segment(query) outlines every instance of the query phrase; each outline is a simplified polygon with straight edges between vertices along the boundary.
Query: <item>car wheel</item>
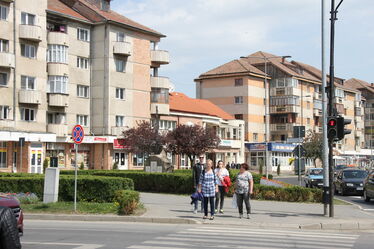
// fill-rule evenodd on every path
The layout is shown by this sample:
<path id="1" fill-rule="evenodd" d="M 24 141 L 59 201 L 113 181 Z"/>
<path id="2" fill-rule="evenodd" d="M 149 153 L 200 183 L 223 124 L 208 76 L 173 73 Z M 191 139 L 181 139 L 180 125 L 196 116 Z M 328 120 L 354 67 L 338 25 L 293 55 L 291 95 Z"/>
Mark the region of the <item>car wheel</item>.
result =
<path id="1" fill-rule="evenodd" d="M 371 198 L 367 196 L 366 188 L 365 190 L 364 188 L 363 194 L 363 198 L 365 202 L 369 202 Z"/>

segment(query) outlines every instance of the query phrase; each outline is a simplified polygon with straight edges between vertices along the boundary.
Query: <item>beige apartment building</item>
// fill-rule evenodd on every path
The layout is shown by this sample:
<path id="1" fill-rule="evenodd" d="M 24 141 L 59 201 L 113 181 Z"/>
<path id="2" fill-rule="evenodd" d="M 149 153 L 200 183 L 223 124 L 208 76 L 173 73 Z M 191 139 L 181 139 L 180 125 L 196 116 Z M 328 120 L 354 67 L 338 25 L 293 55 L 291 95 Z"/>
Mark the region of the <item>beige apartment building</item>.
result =
<path id="1" fill-rule="evenodd" d="M 75 152 L 71 135 L 72 128 L 77 124 L 83 125 L 85 137 L 79 148 L 77 164 L 83 163 L 86 168 L 105 169 L 111 168 L 114 162 L 118 162 L 120 169 L 142 168 L 144 164 L 144 155 L 128 155 L 118 140 L 123 130 L 134 126 L 138 120 L 150 120 L 153 113 L 169 113 L 168 99 L 169 79 L 158 75 L 162 64 L 169 64 L 169 52 L 158 49 L 158 44 L 164 35 L 129 19 L 111 10 L 109 0 L 34 0 L 32 5 L 29 0 L 0 0 L 0 93 L 2 97 L 0 101 L 1 114 L 0 119 L 0 171 L 11 171 L 41 173 L 44 158 L 57 158 L 58 166 L 65 169 L 73 168 L 75 161 Z"/>
<path id="2" fill-rule="evenodd" d="M 250 143 L 265 142 L 266 120 L 269 119 L 269 142 L 279 142 L 286 143 L 288 139 L 293 137 L 293 128 L 302 125 L 308 130 L 318 133 L 322 133 L 322 103 L 321 70 L 306 64 L 294 61 L 289 61 L 284 57 L 262 52 L 257 52 L 247 56 L 227 63 L 200 75 L 196 80 L 196 98 L 206 99 L 216 104 L 224 110 L 237 118 L 245 120 L 246 141 Z M 364 133 L 363 108 L 360 91 L 346 86 L 344 80 L 336 77 L 335 82 L 336 105 L 338 113 L 352 120 L 352 124 L 348 126 L 353 132 L 336 145 L 336 154 L 349 150 L 360 150 L 364 145 Z M 267 94 L 265 90 L 265 75 L 266 75 L 269 88 Z M 266 117 L 266 102 L 269 107 L 268 117 Z"/>

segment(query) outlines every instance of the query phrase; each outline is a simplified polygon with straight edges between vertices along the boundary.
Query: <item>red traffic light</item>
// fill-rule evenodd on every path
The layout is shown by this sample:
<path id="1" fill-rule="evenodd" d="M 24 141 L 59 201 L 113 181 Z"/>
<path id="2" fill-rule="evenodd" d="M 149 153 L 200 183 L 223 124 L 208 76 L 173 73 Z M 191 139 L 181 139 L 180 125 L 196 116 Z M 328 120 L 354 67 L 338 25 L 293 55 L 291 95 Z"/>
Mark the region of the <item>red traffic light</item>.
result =
<path id="1" fill-rule="evenodd" d="M 328 122 L 328 126 L 331 127 L 335 127 L 337 123 L 336 120 L 337 119 L 330 119 Z"/>

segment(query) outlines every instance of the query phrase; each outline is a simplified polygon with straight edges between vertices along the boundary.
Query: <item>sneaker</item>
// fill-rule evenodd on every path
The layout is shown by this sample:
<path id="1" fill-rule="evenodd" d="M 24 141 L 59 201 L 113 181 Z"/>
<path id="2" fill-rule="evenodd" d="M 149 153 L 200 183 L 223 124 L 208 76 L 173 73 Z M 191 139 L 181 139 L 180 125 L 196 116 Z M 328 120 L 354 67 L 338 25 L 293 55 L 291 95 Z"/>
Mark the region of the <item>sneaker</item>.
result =
<path id="1" fill-rule="evenodd" d="M 207 219 L 208 217 L 207 216 L 203 216 L 203 219 Z"/>
<path id="2" fill-rule="evenodd" d="M 224 212 L 222 208 L 221 210 L 220 208 L 219 213 L 223 214 Z"/>
<path id="3" fill-rule="evenodd" d="M 214 216 L 212 216 L 208 219 L 210 220 L 214 220 Z"/>
<path id="4" fill-rule="evenodd" d="M 247 219 L 250 219 L 250 215 L 248 213 L 247 215 Z"/>
<path id="5" fill-rule="evenodd" d="M 197 209 L 194 209 L 193 212 L 195 214 L 197 214 Z"/>
<path id="6" fill-rule="evenodd" d="M 216 208 L 215 211 L 216 215 L 218 212 L 218 210 Z"/>
<path id="7" fill-rule="evenodd" d="M 239 214 L 239 219 L 242 219 L 243 218 L 243 214 Z"/>

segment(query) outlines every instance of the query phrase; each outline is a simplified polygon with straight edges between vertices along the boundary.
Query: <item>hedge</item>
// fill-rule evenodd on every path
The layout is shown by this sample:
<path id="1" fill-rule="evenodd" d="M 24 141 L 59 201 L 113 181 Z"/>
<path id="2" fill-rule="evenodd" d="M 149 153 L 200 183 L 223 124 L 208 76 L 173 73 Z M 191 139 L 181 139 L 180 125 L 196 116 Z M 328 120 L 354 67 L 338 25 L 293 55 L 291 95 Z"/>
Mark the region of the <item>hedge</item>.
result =
<path id="1" fill-rule="evenodd" d="M 115 190 L 134 190 L 134 182 L 130 179 L 119 177 L 85 176 L 79 176 L 77 183 L 77 200 L 81 201 L 96 202 L 112 202 Z M 0 177 L 0 192 L 9 192 L 13 193 L 28 192 L 34 193 L 41 199 L 43 198 L 44 184 L 44 177 Z M 60 176 L 59 185 L 59 201 L 74 201 L 74 176 Z"/>
<path id="2" fill-rule="evenodd" d="M 322 189 L 314 189 L 297 186 L 288 187 L 282 188 L 278 187 L 255 184 L 254 187 L 253 199 L 266 200 L 282 201 L 293 202 L 313 202 L 322 203 Z"/>
<path id="3" fill-rule="evenodd" d="M 133 214 L 138 206 L 139 205 L 140 197 L 139 192 L 130 190 L 116 190 L 114 196 L 114 201 L 118 208 L 118 211 L 117 211 L 119 215 L 126 215 Z"/>

